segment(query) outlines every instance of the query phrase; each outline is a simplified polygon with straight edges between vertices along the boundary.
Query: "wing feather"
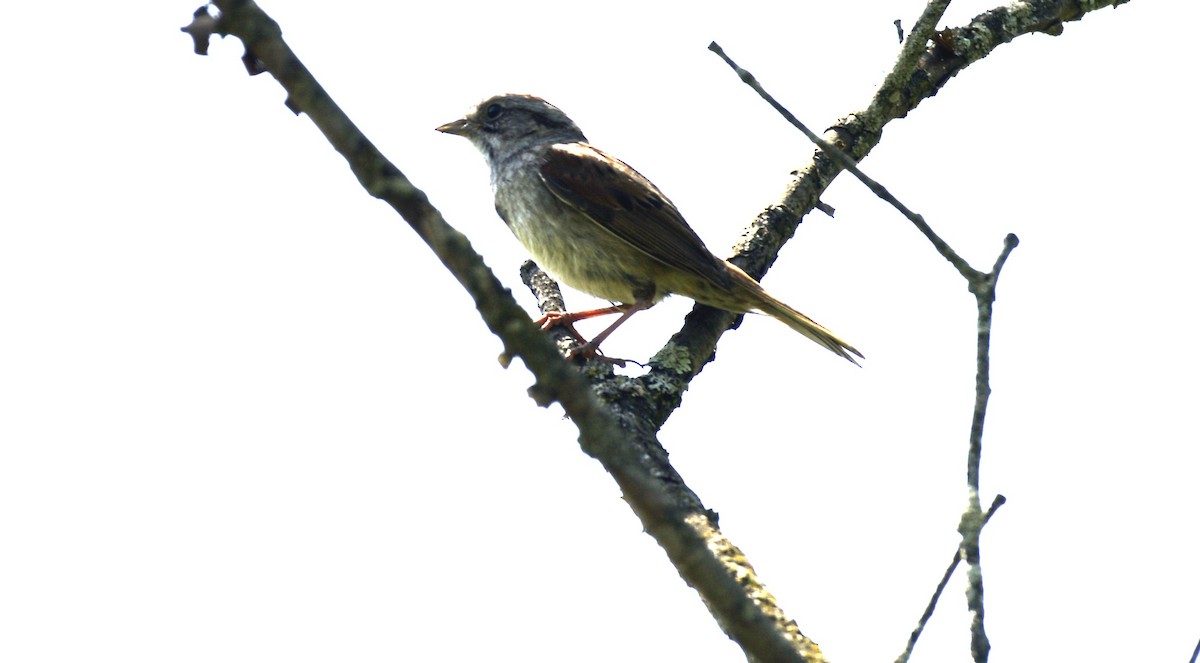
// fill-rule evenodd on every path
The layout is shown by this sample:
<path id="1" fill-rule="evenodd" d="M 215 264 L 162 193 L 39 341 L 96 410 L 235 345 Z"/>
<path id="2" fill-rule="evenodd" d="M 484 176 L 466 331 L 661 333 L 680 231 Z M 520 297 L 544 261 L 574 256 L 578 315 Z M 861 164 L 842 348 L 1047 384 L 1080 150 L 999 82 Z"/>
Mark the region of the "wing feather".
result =
<path id="1" fill-rule="evenodd" d="M 599 225 L 652 258 L 671 267 L 691 272 L 726 290 L 732 288 L 732 280 L 721 261 L 710 252 L 699 237 L 687 224 L 674 204 L 647 179 L 627 164 L 583 142 L 553 144 L 540 168 L 541 177 L 552 192 L 564 202 L 583 213 Z"/>

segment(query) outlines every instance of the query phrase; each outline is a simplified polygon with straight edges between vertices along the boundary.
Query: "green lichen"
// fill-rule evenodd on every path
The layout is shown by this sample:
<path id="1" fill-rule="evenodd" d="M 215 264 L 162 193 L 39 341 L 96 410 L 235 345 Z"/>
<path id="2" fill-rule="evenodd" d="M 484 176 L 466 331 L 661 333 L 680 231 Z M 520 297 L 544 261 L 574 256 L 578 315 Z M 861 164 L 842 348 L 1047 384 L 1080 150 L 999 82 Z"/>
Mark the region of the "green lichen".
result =
<path id="1" fill-rule="evenodd" d="M 690 373 L 692 365 L 691 355 L 687 348 L 673 343 L 668 343 L 650 359 L 649 364 L 656 369 L 667 370 L 675 373 L 684 374 Z"/>

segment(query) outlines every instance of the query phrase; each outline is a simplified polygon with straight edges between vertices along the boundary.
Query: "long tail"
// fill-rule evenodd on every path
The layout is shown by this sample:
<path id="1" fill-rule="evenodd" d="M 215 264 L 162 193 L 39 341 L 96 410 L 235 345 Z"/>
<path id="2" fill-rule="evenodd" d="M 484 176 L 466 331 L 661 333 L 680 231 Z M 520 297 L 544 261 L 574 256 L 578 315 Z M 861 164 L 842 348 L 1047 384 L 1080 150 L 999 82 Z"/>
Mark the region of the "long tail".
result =
<path id="1" fill-rule="evenodd" d="M 733 264 L 726 263 L 737 287 L 747 291 L 755 301 L 755 307 L 764 313 L 773 317 L 822 346 L 853 363 L 859 365 L 854 356 L 865 358 L 859 351 L 832 332 L 797 310 L 772 296 L 755 280 Z"/>

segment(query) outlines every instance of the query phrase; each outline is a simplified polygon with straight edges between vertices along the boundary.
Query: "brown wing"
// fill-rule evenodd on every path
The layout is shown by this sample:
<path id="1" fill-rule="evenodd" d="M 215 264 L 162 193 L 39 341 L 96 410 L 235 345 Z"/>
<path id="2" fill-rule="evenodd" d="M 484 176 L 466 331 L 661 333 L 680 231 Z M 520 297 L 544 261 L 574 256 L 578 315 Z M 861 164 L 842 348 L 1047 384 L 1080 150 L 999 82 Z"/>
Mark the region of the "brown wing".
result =
<path id="1" fill-rule="evenodd" d="M 552 145 L 540 170 L 541 176 L 551 191 L 564 202 L 572 206 L 621 239 L 666 265 L 696 274 L 725 289 L 731 288 L 731 279 L 722 262 L 707 249 L 700 238 L 687 224 L 675 206 L 652 183 L 631 167 L 586 143 L 576 142 Z"/>

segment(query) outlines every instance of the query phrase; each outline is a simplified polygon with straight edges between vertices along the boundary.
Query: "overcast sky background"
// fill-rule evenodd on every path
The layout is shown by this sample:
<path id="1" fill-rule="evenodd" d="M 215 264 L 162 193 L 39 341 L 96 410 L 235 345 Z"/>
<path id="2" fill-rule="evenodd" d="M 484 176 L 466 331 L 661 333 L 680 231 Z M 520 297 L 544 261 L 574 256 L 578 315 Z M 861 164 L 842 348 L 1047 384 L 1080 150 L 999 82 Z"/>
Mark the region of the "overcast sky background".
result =
<path id="1" fill-rule="evenodd" d="M 0 206 L 0 661 L 743 660 L 622 501 L 612 480 L 578 449 L 572 424 L 528 399 L 529 372 L 496 363 L 500 349 L 463 292 L 400 218 L 366 194 L 306 117 L 293 117 L 270 76 L 246 77 L 232 38 L 199 58 L 182 32 L 196 3 L 17 3 L 6 10 Z M 1198 490 L 1195 153 L 1196 2 L 1136 0 L 1067 25 L 1062 37 L 1024 36 L 966 71 L 904 120 L 893 122 L 863 167 L 927 220 L 976 267 L 989 269 L 1007 232 L 1021 237 L 1000 281 L 993 340 L 993 395 L 984 444 L 983 498 L 1009 497 L 982 537 L 992 661 L 1121 660 L 1186 661 L 1200 636 Z M 763 316 L 728 334 L 661 434 L 674 463 L 805 633 L 834 661 L 893 661 L 958 544 L 974 373 L 975 303 L 958 275 L 901 216 L 845 176 L 823 196 L 837 216 L 809 215 L 764 285 L 847 339 L 868 357 L 859 370 Z M 813 149 L 705 47 L 715 39 L 811 128 L 865 107 L 898 51 L 893 19 L 911 26 L 923 3 L 905 2 L 692 3 L 685 9 L 622 1 L 587 10 L 560 3 L 264 2 L 290 44 L 346 112 L 473 243 L 532 313 L 516 272 L 525 254 L 494 214 L 483 160 L 466 141 L 432 131 L 488 94 L 536 92 L 569 113 L 597 145 L 629 162 L 665 191 L 715 252 L 722 255 Z M 960 572 L 917 648 L 914 661 L 967 661 L 967 619 Z M 679 299 L 637 316 L 605 345 L 613 356 L 649 358 L 678 326 L 692 303 Z M 955 2 L 942 25 L 961 25 L 991 3 Z M 573 308 L 597 303 L 575 292 Z"/>

